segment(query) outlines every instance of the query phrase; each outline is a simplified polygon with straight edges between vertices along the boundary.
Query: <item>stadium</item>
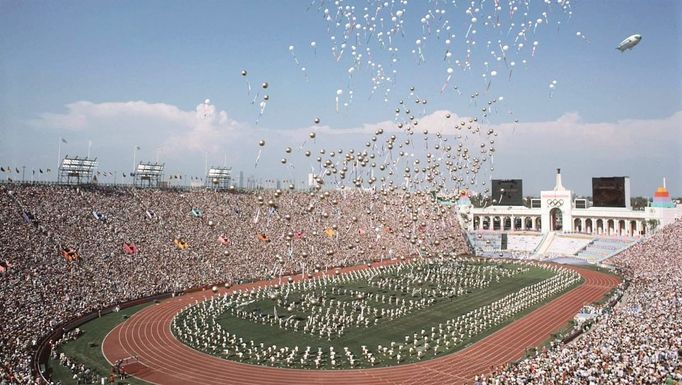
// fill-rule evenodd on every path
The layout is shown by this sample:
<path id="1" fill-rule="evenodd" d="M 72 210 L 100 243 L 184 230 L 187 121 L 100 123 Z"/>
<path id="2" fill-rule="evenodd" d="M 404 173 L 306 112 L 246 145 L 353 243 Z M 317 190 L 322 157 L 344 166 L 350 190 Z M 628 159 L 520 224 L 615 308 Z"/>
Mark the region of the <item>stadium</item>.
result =
<path id="1" fill-rule="evenodd" d="M 653 292 L 662 293 L 661 285 L 674 284 L 676 245 L 681 229 L 679 219 L 604 261 L 613 272 L 546 263 L 547 257 L 477 256 L 460 221 L 459 209 L 427 194 L 323 191 L 311 210 L 307 192 L 215 190 L 175 190 L 119 186 L 15 184 L 2 185 L 5 255 L 17 255 L 3 264 L 3 292 L 19 293 L 4 308 L 5 325 L 11 325 L 3 345 L 10 364 L 3 375 L 20 383 L 29 383 L 69 369 L 83 379 L 106 377 L 111 370 L 154 383 L 198 382 L 203 383 L 325 383 L 424 382 L 424 370 L 432 383 L 466 383 L 481 375 L 534 375 L 528 368 L 553 359 L 557 347 L 567 361 L 566 349 L 579 349 L 628 330 L 622 328 L 645 317 L 652 333 L 640 338 L 661 338 L 661 350 L 643 352 L 657 356 L 655 379 L 675 374 L 675 340 L 652 331 L 676 328 L 674 320 L 655 312 L 667 310 L 665 295 L 652 304 L 645 301 Z M 302 211 L 313 215 L 294 216 Z"/>
<path id="2" fill-rule="evenodd" d="M 508 0 L 453 1 L 353 0 L 191 2 L 66 2 L 57 4 L 7 0 L 0 7 L 0 77 L 0 385 L 271 385 L 323 385 L 682 384 L 682 163 L 682 99 L 680 55 L 668 47 L 679 47 L 680 3 L 668 0 L 642 3 Z"/>

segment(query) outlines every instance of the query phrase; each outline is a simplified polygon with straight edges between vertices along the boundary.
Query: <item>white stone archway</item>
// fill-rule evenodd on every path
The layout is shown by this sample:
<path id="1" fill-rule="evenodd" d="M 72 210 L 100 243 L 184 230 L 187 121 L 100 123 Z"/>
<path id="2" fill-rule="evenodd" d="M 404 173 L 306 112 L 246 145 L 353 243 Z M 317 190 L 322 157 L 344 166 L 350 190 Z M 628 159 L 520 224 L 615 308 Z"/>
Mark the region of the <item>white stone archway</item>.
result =
<path id="1" fill-rule="evenodd" d="M 563 214 L 561 209 L 557 207 L 550 209 L 549 217 L 549 221 L 550 231 L 561 231 L 563 227 Z"/>

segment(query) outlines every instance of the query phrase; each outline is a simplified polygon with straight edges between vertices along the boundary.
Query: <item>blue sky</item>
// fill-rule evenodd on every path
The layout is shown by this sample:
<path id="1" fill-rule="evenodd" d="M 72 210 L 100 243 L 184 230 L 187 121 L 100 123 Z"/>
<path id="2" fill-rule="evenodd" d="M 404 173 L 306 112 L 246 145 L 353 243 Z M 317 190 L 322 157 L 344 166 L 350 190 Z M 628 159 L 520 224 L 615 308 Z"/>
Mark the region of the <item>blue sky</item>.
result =
<path id="1" fill-rule="evenodd" d="M 446 111 L 457 117 L 478 117 L 482 132 L 492 128 L 497 132 L 492 178 L 523 178 L 527 194 L 551 187 L 555 167 L 563 168 L 565 184 L 581 193 L 589 193 L 591 176 L 630 175 L 633 193 L 650 195 L 666 175 L 672 195 L 682 195 L 682 50 L 682 3 L 675 1 L 585 1 L 546 5 L 541 2 L 516 1 L 520 9 L 510 18 L 506 0 L 500 13 L 493 10 L 494 1 L 476 2 L 479 12 L 467 14 L 468 2 L 410 2 L 403 11 L 403 30 L 390 44 L 399 51 L 392 55 L 377 44 L 378 21 L 374 35 L 349 44 L 338 62 L 330 49 L 336 44 L 338 54 L 345 26 L 325 23 L 323 9 L 336 10 L 330 1 L 258 1 L 200 2 L 158 1 L 44 2 L 0 1 L 0 165 L 33 168 L 55 167 L 59 137 L 68 139 L 62 153 L 85 154 L 89 140 L 103 170 L 131 171 L 133 146 L 141 145 L 136 160 L 154 160 L 158 153 L 170 173 L 203 176 L 206 157 L 212 165 L 225 160 L 237 170 L 265 178 L 288 176 L 303 180 L 311 162 L 300 154 L 290 155 L 289 167 L 282 169 L 279 161 L 287 145 L 299 151 L 336 147 L 362 149 L 374 130 L 395 121 L 395 109 L 403 99 L 403 110 L 411 104 L 417 118 L 446 133 L 451 122 L 442 118 Z M 391 78 L 372 93 L 372 73 L 365 48 L 371 48 L 371 58 Z M 378 12 L 373 2 L 351 2 L 362 26 L 371 26 L 361 16 Z M 622 54 L 614 46 L 633 33 L 643 34 L 642 43 Z M 349 78 L 352 43 L 364 57 Z M 514 40 L 521 22 L 532 21 L 525 39 Z M 209 98 L 210 117 L 197 120 L 197 110 Z M 444 60 L 446 34 L 451 34 L 451 60 Z M 261 117 L 257 106 L 265 92 L 270 98 Z M 320 129 L 316 142 L 306 142 L 307 132 Z M 485 118 L 481 109 L 494 99 L 498 101 Z M 452 80 L 441 94 L 448 68 L 453 68 Z M 430 11 L 435 16 L 427 28 L 420 19 Z M 473 147 L 478 137 L 453 138 Z M 392 13 L 404 7 L 397 2 L 387 1 Z M 335 98 L 337 89 L 343 90 L 338 113 Z M 500 18 L 499 29 L 482 25 Z M 495 60 L 507 44 L 505 60 Z M 428 100 L 427 105 L 413 105 L 416 98 Z M 422 48 L 423 61 L 410 51 Z M 256 144 L 262 138 L 269 144 L 261 149 Z M 313 129 L 313 118 L 319 117 L 322 123 Z M 452 30 L 435 32 L 446 24 Z M 255 167 L 258 150 L 263 154 Z M 473 50 L 466 60 L 466 47 Z M 435 10 L 447 11 L 441 18 Z M 417 158 L 423 155 L 411 146 Z M 529 48 L 537 41 L 535 53 Z"/>

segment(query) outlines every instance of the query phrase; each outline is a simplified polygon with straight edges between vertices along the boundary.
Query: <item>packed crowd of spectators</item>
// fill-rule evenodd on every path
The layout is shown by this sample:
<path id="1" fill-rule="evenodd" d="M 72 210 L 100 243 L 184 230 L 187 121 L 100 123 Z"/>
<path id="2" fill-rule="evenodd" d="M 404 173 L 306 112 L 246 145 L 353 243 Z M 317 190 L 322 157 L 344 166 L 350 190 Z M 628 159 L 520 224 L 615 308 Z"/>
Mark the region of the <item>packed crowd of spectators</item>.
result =
<path id="1" fill-rule="evenodd" d="M 542 350 L 532 357 L 477 379 L 478 384 L 675 384 L 682 382 L 682 222 L 679 220 L 657 231 L 655 235 L 607 261 L 621 271 L 629 284 L 621 300 L 612 310 L 601 315 L 591 330 L 569 343 Z"/>
<path id="2" fill-rule="evenodd" d="M 437 205 L 430 195 L 395 191 L 367 191 L 353 190 L 305 192 L 276 191 L 243 193 L 204 191 L 183 192 L 147 189 L 16 185 L 0 187 L 0 231 L 1 253 L 0 291 L 3 295 L 0 310 L 0 384 L 31 384 L 40 382 L 31 369 L 31 357 L 40 339 L 68 320 L 125 301 L 165 292 L 174 292 L 210 284 L 268 277 L 289 273 L 363 263 L 384 258 L 411 257 L 469 253 L 468 247 L 454 210 Z M 124 244 L 135 245 L 134 252 L 126 251 Z"/>
<path id="3" fill-rule="evenodd" d="M 465 253 L 469 251 L 453 211 L 434 204 L 426 194 L 357 191 L 232 193 L 204 191 L 186 192 L 116 188 L 37 186 L 11 185 L 0 189 L 0 239 L 2 243 L 0 289 L 3 294 L 0 310 L 0 385 L 40 383 L 29 363 L 40 339 L 66 321 L 114 304 L 162 292 L 179 291 L 198 286 L 355 264 L 385 258 L 427 256 L 439 253 Z M 643 384 L 682 380 L 682 325 L 682 220 L 659 230 L 657 234 L 609 260 L 630 283 L 620 303 L 600 316 L 593 329 L 571 342 L 540 351 L 532 357 L 477 379 L 479 383 L 596 384 Z M 69 262 L 61 255 L 64 248 L 75 252 L 80 258 Z M 137 246 L 134 254 L 125 253 L 122 246 L 126 242 Z M 174 240 L 186 242 L 188 249 L 178 248 Z"/>

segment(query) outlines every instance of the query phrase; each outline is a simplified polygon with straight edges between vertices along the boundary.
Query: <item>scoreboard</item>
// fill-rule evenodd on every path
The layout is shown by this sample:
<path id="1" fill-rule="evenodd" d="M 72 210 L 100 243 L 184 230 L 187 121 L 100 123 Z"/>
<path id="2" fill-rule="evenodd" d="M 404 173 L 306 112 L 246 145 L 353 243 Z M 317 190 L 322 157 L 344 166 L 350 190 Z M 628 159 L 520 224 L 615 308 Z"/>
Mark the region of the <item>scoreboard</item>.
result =
<path id="1" fill-rule="evenodd" d="M 624 208 L 629 206 L 629 178 L 625 177 L 594 177 L 592 180 L 592 191 L 593 207 L 617 207 Z"/>
<path id="2" fill-rule="evenodd" d="M 493 179 L 491 185 L 493 205 L 510 206 L 522 206 L 523 204 L 522 179 L 511 179 L 505 180 Z"/>

